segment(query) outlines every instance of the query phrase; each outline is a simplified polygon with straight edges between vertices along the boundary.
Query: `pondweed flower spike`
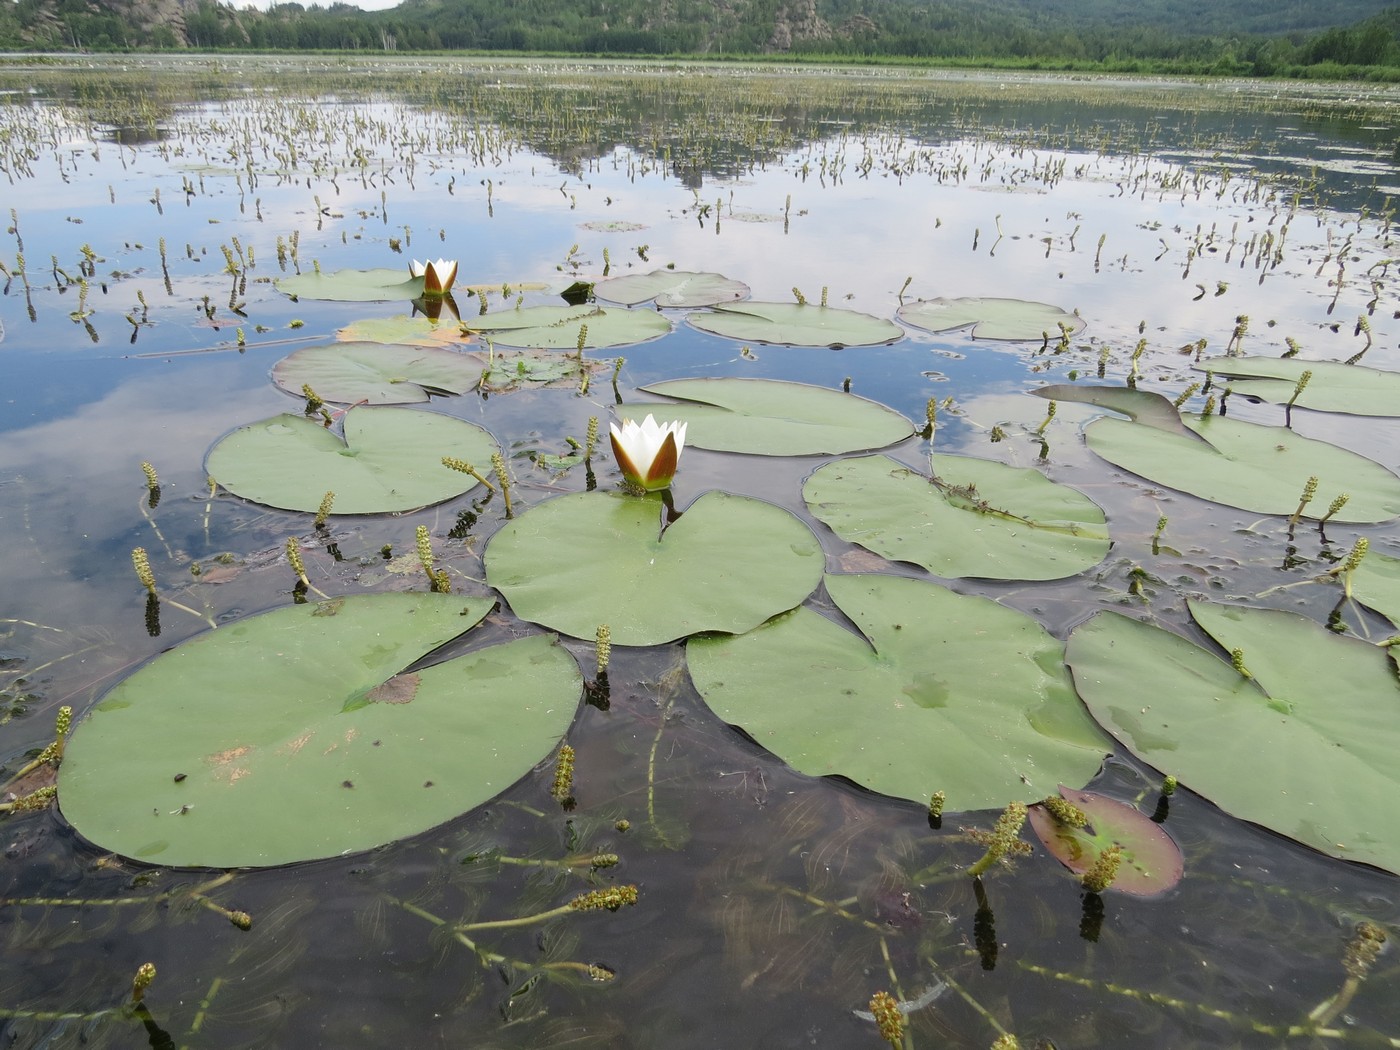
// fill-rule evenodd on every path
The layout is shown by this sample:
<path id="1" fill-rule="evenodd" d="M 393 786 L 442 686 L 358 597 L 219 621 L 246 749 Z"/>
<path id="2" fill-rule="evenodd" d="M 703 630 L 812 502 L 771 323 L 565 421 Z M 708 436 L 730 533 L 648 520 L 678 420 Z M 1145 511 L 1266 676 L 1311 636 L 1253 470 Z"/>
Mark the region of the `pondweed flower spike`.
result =
<path id="1" fill-rule="evenodd" d="M 1172 775 L 1168 775 L 1164 777 L 1161 788 L 1162 795 L 1169 797 L 1173 795 L 1177 789 L 1178 783 L 1176 776 Z"/>
<path id="2" fill-rule="evenodd" d="M 791 289 L 798 305 L 803 306 L 807 305 L 807 301 L 799 288 L 795 286 Z"/>
<path id="3" fill-rule="evenodd" d="M 990 833 L 984 833 L 986 850 L 982 857 L 968 869 L 968 874 L 975 878 L 980 876 L 1010 852 L 1022 852 L 1029 848 L 1019 841 L 1019 835 L 1027 815 L 1027 808 L 1024 803 L 1016 801 L 1009 804 L 999 817 Z"/>
<path id="4" fill-rule="evenodd" d="M 601 624 L 597 627 L 595 639 L 595 646 L 597 675 L 602 676 L 606 675 L 609 666 L 611 649 L 610 628 L 607 624 Z"/>
<path id="5" fill-rule="evenodd" d="M 599 432 L 599 418 L 592 415 L 589 419 L 586 436 L 585 451 L 585 460 L 591 460 L 597 443 Z"/>
<path id="6" fill-rule="evenodd" d="M 1060 823 L 1075 828 L 1083 828 L 1089 823 L 1087 815 L 1077 806 L 1058 795 L 1052 795 L 1044 799 L 1042 804 L 1049 813 Z"/>
<path id="7" fill-rule="evenodd" d="M 1312 370 L 1304 370 L 1299 376 L 1292 394 L 1286 404 L 1289 408 L 1293 405 L 1312 379 L 1313 375 Z"/>
<path id="8" fill-rule="evenodd" d="M 335 497 L 334 491 L 327 491 L 323 496 L 313 523 L 315 528 L 320 529 L 324 528 L 332 507 Z"/>
<path id="9" fill-rule="evenodd" d="M 140 966 L 133 978 L 131 992 L 131 1000 L 134 1005 L 142 1002 L 146 991 L 154 980 L 156 976 L 156 967 L 151 963 L 147 962 Z"/>
<path id="10" fill-rule="evenodd" d="M 1165 515 L 1160 515 L 1151 539 L 1151 543 L 1154 554 L 1158 553 L 1159 546 L 1162 535 L 1168 523 L 1168 517 Z"/>
<path id="11" fill-rule="evenodd" d="M 1197 382 L 1193 382 L 1178 395 L 1173 401 L 1174 407 L 1180 410 L 1187 400 L 1200 390 L 1201 384 Z"/>
<path id="12" fill-rule="evenodd" d="M 493 469 L 499 482 L 504 501 L 505 513 L 507 518 L 513 517 L 513 511 L 510 487 L 510 480 L 506 468 L 506 462 L 500 451 L 492 452 L 492 461 Z"/>
<path id="13" fill-rule="evenodd" d="M 940 790 L 934 792 L 931 796 L 928 809 L 928 814 L 931 820 L 941 820 L 946 800 L 946 792 Z"/>
<path id="14" fill-rule="evenodd" d="M 148 554 L 144 547 L 137 547 L 132 550 L 131 556 L 134 568 L 141 583 L 152 596 L 156 594 L 156 583 L 153 571 L 150 565 Z"/>
<path id="15" fill-rule="evenodd" d="M 320 410 L 323 406 L 324 402 L 311 387 L 309 383 L 302 384 L 301 390 L 306 400 L 304 413 L 309 415 L 314 414 Z"/>
<path id="16" fill-rule="evenodd" d="M 1350 498 L 1348 493 L 1342 493 L 1333 499 L 1326 514 L 1319 521 L 1319 528 L 1323 525 L 1344 507 Z"/>
<path id="17" fill-rule="evenodd" d="M 159 481 L 157 473 L 155 469 L 151 463 L 144 461 L 141 464 L 141 468 L 145 474 L 148 490 L 154 491 L 159 489 Z"/>
<path id="18" fill-rule="evenodd" d="M 1092 867 L 1084 873 L 1081 880 L 1084 887 L 1089 893 L 1102 894 L 1115 880 L 1121 863 L 1122 847 L 1116 844 L 1101 852 Z"/>
<path id="19" fill-rule="evenodd" d="M 638 887 L 630 884 L 591 891 L 570 901 L 568 907 L 574 910 L 608 910 L 615 911 L 625 905 L 634 905 L 639 897 Z"/>
<path id="20" fill-rule="evenodd" d="M 1302 515 L 1304 510 L 1315 496 L 1320 479 L 1316 476 L 1309 476 L 1306 482 L 1297 507 L 1288 520 L 1290 525 L 1296 525 Z"/>
<path id="21" fill-rule="evenodd" d="M 551 795 L 557 802 L 564 804 L 572 798 L 573 792 L 573 786 L 575 751 L 570 745 L 564 744 L 560 748 L 557 760 L 555 774 L 551 790 Z"/>
<path id="22" fill-rule="evenodd" d="M 1349 600 L 1352 596 L 1352 586 L 1354 573 L 1361 563 L 1369 549 L 1369 539 L 1363 536 L 1357 538 L 1342 567 L 1341 572 L 1344 590 L 1344 598 Z"/>
<path id="23" fill-rule="evenodd" d="M 444 466 L 469 475 L 492 491 L 495 492 L 495 485 L 484 476 L 471 464 L 463 460 L 449 456 L 443 456 L 441 461 Z"/>
<path id="24" fill-rule="evenodd" d="M 1308 1020 L 1319 1029 L 1328 1026 L 1348 1007 L 1360 985 L 1367 977 L 1387 938 L 1384 928 L 1368 920 L 1362 920 L 1355 928 L 1354 936 L 1347 946 L 1343 955 L 1342 964 L 1347 976 L 1342 986 L 1336 994 L 1318 1005 L 1308 1014 Z"/>
<path id="25" fill-rule="evenodd" d="M 1048 406 L 1046 417 L 1037 428 L 1036 435 L 1042 435 L 1045 430 L 1054 418 L 1057 410 L 1057 404 L 1053 399 Z"/>
<path id="26" fill-rule="evenodd" d="M 309 589 L 310 586 L 298 540 L 294 537 L 289 537 L 286 544 L 286 552 L 289 564 L 293 569 L 301 583 Z"/>
<path id="27" fill-rule="evenodd" d="M 1242 648 L 1236 648 L 1231 650 L 1230 656 L 1233 669 L 1244 678 L 1252 680 L 1254 677 L 1247 668 L 1244 662 L 1244 652 Z"/>
<path id="28" fill-rule="evenodd" d="M 1003 1033 L 992 1045 L 990 1050 L 1020 1050 L 1020 1044 L 1016 1036 L 1010 1033 Z"/>
<path id="29" fill-rule="evenodd" d="M 881 990 L 875 993 L 870 999 L 869 1009 L 874 1018 L 881 1037 L 892 1046 L 898 1048 L 902 1046 L 906 1018 L 899 1012 L 897 1000 L 889 992 Z"/>

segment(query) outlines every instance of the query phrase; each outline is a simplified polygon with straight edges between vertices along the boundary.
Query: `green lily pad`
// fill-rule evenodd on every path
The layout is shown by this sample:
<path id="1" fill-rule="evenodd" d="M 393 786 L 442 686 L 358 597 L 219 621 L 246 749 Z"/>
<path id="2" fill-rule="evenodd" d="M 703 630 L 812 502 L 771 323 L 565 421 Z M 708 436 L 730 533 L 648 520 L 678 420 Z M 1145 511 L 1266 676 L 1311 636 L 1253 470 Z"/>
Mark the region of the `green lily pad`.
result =
<path id="1" fill-rule="evenodd" d="M 1193 366 L 1199 370 L 1213 371 L 1219 376 L 1228 377 L 1233 393 L 1277 403 L 1287 403 L 1293 396 L 1303 372 L 1313 373 L 1294 403 L 1302 408 L 1345 414 L 1380 416 L 1400 416 L 1400 373 L 1337 362 L 1304 361 L 1294 358 L 1230 357 L 1209 359 Z"/>
<path id="2" fill-rule="evenodd" d="M 1387 520 L 1400 514 L 1400 479 L 1382 466 L 1355 453 L 1318 440 L 1303 437 L 1286 428 L 1266 426 L 1214 415 L 1205 418 L 1183 417 L 1184 424 L 1205 441 L 1193 440 L 1155 428 L 1111 417 L 1099 418 L 1085 428 L 1087 445 L 1106 460 L 1155 482 L 1229 506 L 1264 514 L 1292 515 L 1311 475 L 1320 478 L 1319 490 L 1307 509 L 1307 517 L 1325 514 L 1334 496 L 1349 492 L 1350 500 L 1331 520 L 1366 524 Z"/>
<path id="3" fill-rule="evenodd" d="M 96 846 L 151 864 L 224 868 L 284 864 L 365 850 L 427 830 L 492 799 L 548 755 L 571 724 L 583 684 L 574 658 L 545 636 L 530 636 L 407 673 L 406 667 L 476 624 L 494 607 L 492 600 L 423 593 L 385 593 L 283 608 L 223 625 L 161 655 L 110 691 L 71 735 L 59 776 L 60 805 L 66 818 Z"/>
<path id="4" fill-rule="evenodd" d="M 1086 715 L 1062 665 L 1062 646 L 1029 617 L 982 597 L 963 596 L 929 582 L 883 575 L 838 575 L 825 577 L 826 592 L 864 637 L 807 608 L 799 608 L 739 637 L 698 637 L 687 642 L 687 662 L 696 687 L 711 709 L 795 768 L 812 776 L 839 775 L 880 793 L 926 803 L 935 790 L 944 790 L 948 810 L 1002 808 L 1011 800 L 1037 801 L 1061 782 L 1084 783 L 1096 774 L 1109 744 Z"/>
<path id="5" fill-rule="evenodd" d="M 1167 892 L 1180 882 L 1185 867 L 1181 850 L 1163 828 L 1133 806 L 1101 794 L 1060 786 L 1059 795 L 1080 809 L 1090 820 L 1086 827 L 1078 828 L 1059 822 L 1041 802 L 1028 808 L 1028 820 L 1035 834 L 1049 852 L 1076 875 L 1082 875 L 1093 867 L 1103 852 L 1116 845 L 1122 850 L 1118 873 L 1110 888 L 1133 896 L 1152 897 Z"/>
<path id="6" fill-rule="evenodd" d="M 681 404 L 653 405 L 658 415 L 687 422 L 687 443 L 713 450 L 777 456 L 836 454 L 884 447 L 912 436 L 916 431 L 908 419 L 884 405 L 850 394 L 811 385 L 771 380 L 727 378 L 707 378 L 665 381 L 641 388 L 646 392 L 679 400 Z"/>
<path id="7" fill-rule="evenodd" d="M 1382 802 L 1400 793 L 1400 686 L 1386 652 L 1376 645 L 1334 633 L 1292 612 L 1189 602 L 1190 614 L 1228 653 L 1238 649 L 1249 678 L 1236 671 L 1230 662 L 1167 631 L 1112 612 L 1101 612 L 1071 633 L 1066 656 L 1080 695 L 1097 721 L 1143 761 L 1165 771 L 1227 811 L 1334 856 L 1400 871 L 1400 830 Z"/>
<path id="8" fill-rule="evenodd" d="M 398 314 L 383 318 L 365 318 L 353 321 L 337 331 L 337 339 L 346 342 L 364 342 L 413 346 L 462 346 L 463 337 L 459 324 L 454 320 L 443 322 L 424 315 Z"/>
<path id="9" fill-rule="evenodd" d="M 1072 335 L 1082 330 L 1086 324 L 1080 317 L 1049 304 L 1009 298 L 940 298 L 904 304 L 896 312 L 900 320 L 914 327 L 937 333 L 969 328 L 972 338 L 1003 340 L 1059 339 L 1062 324 Z"/>
<path id="10" fill-rule="evenodd" d="M 406 270 L 378 268 L 367 270 L 346 270 L 304 273 L 277 279 L 275 285 L 281 293 L 301 299 L 353 302 L 365 302 L 415 299 L 423 294 L 424 278 L 408 276 Z"/>
<path id="11" fill-rule="evenodd" d="M 1036 470 L 959 456 L 934 455 L 935 481 L 882 455 L 839 460 L 817 469 L 804 483 L 803 496 L 814 516 L 841 537 L 889 559 L 916 564 L 939 576 L 1038 580 L 1057 579 L 1083 571 L 1103 560 L 1110 547 L 1103 511 L 1088 497 L 1046 478 Z"/>
<path id="12" fill-rule="evenodd" d="M 546 501 L 508 523 L 493 536 L 485 551 L 486 580 L 506 597 L 517 616 L 576 637 L 592 639 L 599 624 L 608 624 L 614 645 L 656 645 L 702 631 L 742 632 L 801 602 L 818 584 L 825 564 L 821 549 L 809 528 L 789 512 L 758 500 L 714 491 L 701 496 L 662 532 L 660 499 L 600 492 L 571 494 Z"/>
<path id="13" fill-rule="evenodd" d="M 326 491 L 335 492 L 334 514 L 362 514 L 412 510 L 458 496 L 478 484 L 471 476 L 441 465 L 447 455 L 479 465 L 488 463 L 497 445 L 484 429 L 451 416 L 405 408 L 357 408 L 344 415 L 345 440 L 313 419 L 287 413 L 241 427 L 220 440 L 208 454 L 205 471 L 226 489 L 243 498 L 287 510 L 316 511 Z"/>
<path id="14" fill-rule="evenodd" d="M 1400 632 L 1400 560 L 1371 549 L 1365 555 L 1352 574 L 1352 591 L 1356 600 L 1380 613 L 1389 620 L 1396 630 Z"/>
<path id="15" fill-rule="evenodd" d="M 1127 416 L 1136 423 L 1179 435 L 1189 440 L 1203 441 L 1196 432 L 1187 427 L 1174 403 L 1159 393 L 1112 386 L 1083 386 L 1075 384 L 1056 384 L 1034 389 L 1030 393 L 1050 400 L 1083 403 L 1108 409 Z"/>
<path id="16" fill-rule="evenodd" d="M 337 403 L 402 404 L 426 402 L 430 395 L 457 395 L 474 388 L 482 372 L 481 359 L 450 350 L 368 342 L 340 342 L 298 349 L 273 366 L 272 381 L 288 392 L 299 395 L 307 384 L 324 400 Z"/>
<path id="17" fill-rule="evenodd" d="M 605 349 L 645 342 L 668 334 L 671 330 L 671 322 L 653 310 L 607 309 L 591 304 L 573 306 L 534 306 L 492 312 L 465 320 L 462 326 L 468 330 L 487 333 L 493 342 L 510 346 L 570 350 L 577 348 L 580 330 L 587 328 L 583 345 L 585 349 Z"/>
<path id="18" fill-rule="evenodd" d="M 595 287 L 595 293 L 606 300 L 631 306 L 654 301 L 658 307 L 704 307 L 746 298 L 751 293 L 748 285 L 716 273 L 660 269 L 647 274 L 631 274 L 599 282 Z"/>
<path id="19" fill-rule="evenodd" d="M 736 340 L 795 346 L 839 348 L 893 343 L 904 337 L 904 331 L 892 322 L 856 311 L 809 304 L 762 302 L 751 301 L 727 306 L 716 306 L 710 310 L 689 315 L 687 319 L 692 326 L 706 332 Z"/>

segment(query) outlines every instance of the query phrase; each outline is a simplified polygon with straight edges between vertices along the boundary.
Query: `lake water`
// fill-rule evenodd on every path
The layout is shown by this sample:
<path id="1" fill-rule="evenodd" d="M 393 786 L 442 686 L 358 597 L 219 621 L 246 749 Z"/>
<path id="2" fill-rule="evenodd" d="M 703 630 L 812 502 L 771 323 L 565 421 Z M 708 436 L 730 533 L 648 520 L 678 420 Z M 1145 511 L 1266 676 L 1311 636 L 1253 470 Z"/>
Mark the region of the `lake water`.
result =
<path id="1" fill-rule="evenodd" d="M 315 591 L 328 596 L 427 589 L 410 551 L 423 525 L 455 595 L 488 596 L 481 553 L 506 519 L 501 499 L 472 494 L 409 513 L 331 516 L 270 509 L 208 485 L 206 452 L 233 429 L 304 405 L 268 379 L 275 363 L 355 322 L 412 314 L 410 302 L 291 299 L 278 279 L 448 257 L 496 309 L 554 302 L 569 283 L 671 267 L 741 280 L 756 301 L 825 303 L 891 320 L 900 304 L 950 296 L 1052 303 L 1085 321 L 1075 336 L 999 341 L 905 326 L 900 339 L 866 347 L 788 346 L 707 334 L 670 309 L 671 334 L 642 344 L 585 352 L 593 373 L 432 398 L 430 409 L 486 427 L 508 456 L 517 518 L 589 480 L 543 460 L 648 396 L 646 384 L 695 376 L 791 380 L 872 398 L 922 425 L 937 401 L 936 449 L 1036 469 L 1102 505 L 1114 547 L 1096 567 L 1054 581 L 943 580 L 1030 615 L 1059 640 L 1099 609 L 1129 610 L 1209 646 L 1184 599 L 1263 604 L 1326 620 L 1340 588 L 1297 585 L 1335 567 L 1361 535 L 1376 553 L 1400 555 L 1393 523 L 1289 527 L 1288 515 L 1238 511 L 1148 481 L 1097 458 L 1080 430 L 1099 410 L 1029 394 L 1044 383 L 1133 383 L 1175 399 L 1203 377 L 1192 361 L 1232 351 L 1318 360 L 1400 367 L 1400 307 L 1394 295 L 1397 94 L 1392 89 L 676 65 L 324 58 L 5 59 L 0 65 L 0 154 L 3 194 L 0 427 L 0 755 L 12 773 L 48 742 L 60 705 L 82 718 L 117 682 L 175 644 L 302 598 L 284 546 L 298 538 Z M 6 1046 L 878 1047 L 882 1037 L 860 1013 L 882 988 L 908 1002 L 906 1047 L 985 1047 L 1010 1032 L 1026 1047 L 1400 1046 L 1400 967 L 1392 944 L 1321 1033 L 1304 1031 L 1347 980 L 1342 958 L 1358 920 L 1400 925 L 1400 881 L 1383 870 L 1330 857 L 1226 812 L 1184 785 L 1161 803 L 1161 773 L 1117 746 L 1089 786 L 1155 814 L 1185 855 L 1184 880 L 1158 898 L 1089 894 L 1040 846 L 973 883 L 964 871 L 983 851 L 962 828 L 990 828 L 995 810 L 945 814 L 793 770 L 711 712 L 686 676 L 684 645 L 616 647 L 606 702 L 582 703 L 566 738 L 577 755 L 572 809 L 553 801 L 554 754 L 486 805 L 425 833 L 365 853 L 231 875 L 141 865 L 89 844 L 53 807 L 5 822 L 0 1010 Z M 672 494 L 679 510 L 714 488 L 780 505 L 813 527 L 832 571 L 930 577 L 841 540 L 804 506 L 802 480 L 830 457 L 749 457 L 687 446 Z M 1291 429 L 1400 468 L 1397 420 L 1294 409 Z M 593 887 L 637 885 L 636 905 L 469 932 L 475 951 L 448 927 L 546 913 Z M 502 608 L 484 627 L 488 643 L 540 632 Z M 1230 398 L 1231 417 L 1280 426 L 1282 407 Z M 162 601 L 154 608 L 131 568 L 133 547 L 147 549 Z M 126 1009 L 132 975 L 146 961 L 158 969 L 141 1013 Z M 1392 795 L 1373 798 L 1376 837 L 1400 838 Z M 930 440 L 911 436 L 886 452 L 926 471 Z M 621 481 L 603 444 L 591 467 L 604 491 Z M 1354 605 L 1342 614 L 1352 634 L 1386 630 Z M 156 762 L 174 742 L 155 733 L 134 760 Z M 591 677 L 592 642 L 564 640 Z M 479 300 L 458 287 L 457 308 L 471 322 Z M 253 926 L 239 930 L 218 908 L 248 912 Z M 824 590 L 806 604 L 840 620 Z M 1144 679 L 1138 701 L 1166 703 Z"/>

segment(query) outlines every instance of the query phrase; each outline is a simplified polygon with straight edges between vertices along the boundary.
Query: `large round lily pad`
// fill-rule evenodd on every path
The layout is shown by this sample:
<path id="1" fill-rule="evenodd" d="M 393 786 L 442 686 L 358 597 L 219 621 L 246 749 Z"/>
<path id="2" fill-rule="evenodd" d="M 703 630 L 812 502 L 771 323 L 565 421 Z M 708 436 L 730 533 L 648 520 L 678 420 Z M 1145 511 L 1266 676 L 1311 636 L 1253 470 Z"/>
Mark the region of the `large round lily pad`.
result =
<path id="1" fill-rule="evenodd" d="M 1009 298 L 940 298 L 904 304 L 896 312 L 899 319 L 912 326 L 936 333 L 968 328 L 973 338 L 1004 340 L 1059 339 L 1062 325 L 1071 335 L 1083 329 L 1085 323 L 1080 317 L 1049 304 Z"/>
<path id="2" fill-rule="evenodd" d="M 463 320 L 462 325 L 468 330 L 486 333 L 494 342 L 510 346 L 544 349 L 572 350 L 577 348 L 580 331 L 585 328 L 583 347 L 587 349 L 605 349 L 645 342 L 668 334 L 671 330 L 671 322 L 654 310 L 617 308 L 607 309 L 590 304 L 575 306 L 535 306 L 497 311 Z"/>
<path id="3" fill-rule="evenodd" d="M 1400 516 L 1400 478 L 1369 459 L 1326 442 L 1303 437 L 1286 428 L 1266 426 L 1214 415 L 1205 418 L 1183 417 L 1183 421 L 1203 442 L 1157 428 L 1106 416 L 1087 425 L 1085 433 L 1088 446 L 1106 460 L 1157 483 L 1230 506 L 1265 514 L 1292 515 L 1311 475 L 1320 478 L 1319 490 L 1305 512 L 1310 516 L 1322 516 L 1336 496 L 1347 492 L 1351 498 L 1332 520 L 1366 524 Z"/>
<path id="4" fill-rule="evenodd" d="M 69 740 L 59 778 L 60 808 L 81 834 L 103 849 L 161 865 L 232 867 L 284 864 L 367 849 L 429 829 L 495 797 L 547 756 L 570 726 L 583 682 L 573 657 L 545 636 L 524 637 L 407 674 L 406 667 L 483 619 L 494 602 L 427 593 L 392 593 L 339 598 L 313 605 L 291 606 L 221 626 L 159 656 L 106 694 Z"/>
<path id="5" fill-rule="evenodd" d="M 934 455 L 933 480 L 882 455 L 839 460 L 819 468 L 806 481 L 802 494 L 813 514 L 841 537 L 890 559 L 914 563 L 939 576 L 1040 580 L 1061 578 L 1088 569 L 1103 559 L 1110 547 L 1103 511 L 1087 496 L 1043 477 L 1037 470 L 958 456 Z"/>
<path id="6" fill-rule="evenodd" d="M 593 639 L 598 624 L 608 624 L 614 644 L 655 645 L 703 631 L 743 632 L 802 601 L 818 584 L 825 565 L 821 547 L 807 526 L 785 510 L 758 500 L 719 492 L 705 493 L 662 532 L 663 503 L 657 498 L 598 492 L 562 496 L 542 503 L 507 524 L 493 536 L 484 553 L 487 581 L 505 596 L 518 616 L 576 637 Z"/>
<path id="7" fill-rule="evenodd" d="M 915 427 L 904 416 L 885 406 L 857 396 L 822 387 L 774 380 L 727 378 L 704 378 L 666 381 L 641 388 L 646 392 L 680 400 L 679 404 L 654 406 L 657 415 L 688 422 L 687 443 L 713 450 L 777 456 L 835 454 L 881 448 L 913 436 Z"/>
<path id="8" fill-rule="evenodd" d="M 1229 378 L 1232 392 L 1277 403 L 1286 403 L 1293 398 L 1303 372 L 1310 372 L 1312 376 L 1293 402 L 1302 408 L 1346 414 L 1382 416 L 1400 416 L 1400 373 L 1329 361 L 1308 361 L 1296 358 L 1229 357 L 1204 360 L 1193 367 Z"/>
<path id="9" fill-rule="evenodd" d="M 326 491 L 334 491 L 333 514 L 361 514 L 411 510 L 453 498 L 478 484 L 471 476 L 441 465 L 444 455 L 481 465 L 489 462 L 497 444 L 484 429 L 451 416 L 405 408 L 355 408 L 344 416 L 344 440 L 315 420 L 287 413 L 236 429 L 212 447 L 206 462 L 206 472 L 222 486 L 245 499 L 289 510 L 316 511 Z"/>
<path id="10" fill-rule="evenodd" d="M 277 385 L 294 394 L 300 394 L 305 383 L 322 399 L 337 403 L 402 404 L 424 402 L 432 395 L 457 395 L 475 387 L 483 368 L 482 360 L 452 350 L 367 342 L 340 342 L 298 349 L 273 366 L 272 377 Z"/>
<path id="11" fill-rule="evenodd" d="M 350 302 L 366 302 L 415 299 L 423 294 L 424 278 L 408 276 L 405 270 L 379 268 L 367 270 L 348 270 L 304 273 L 276 279 L 275 284 L 279 291 L 298 298 Z"/>
<path id="12" fill-rule="evenodd" d="M 806 303 L 783 303 L 750 301 L 690 314 L 687 319 L 691 325 L 703 331 L 737 340 L 796 346 L 838 348 L 892 343 L 904 337 L 904 331 L 890 321 L 855 311 Z"/>
<path id="13" fill-rule="evenodd" d="M 1228 659 L 1206 651 L 1167 631 L 1112 612 L 1101 612 L 1071 633 L 1066 654 L 1077 688 L 1095 719 L 1146 763 L 1170 773 L 1235 816 L 1257 823 L 1326 853 L 1400 872 L 1400 824 L 1393 820 L 1385 802 L 1400 795 L 1400 683 L 1384 649 L 1352 637 L 1338 635 L 1299 615 L 1273 610 L 1189 602 L 1192 617 L 1228 652 L 1239 649 L 1249 678 L 1236 671 Z"/>
<path id="14" fill-rule="evenodd" d="M 1110 745 L 1085 713 L 1062 666 L 1062 646 L 1029 617 L 982 597 L 962 596 L 933 583 L 882 575 L 826 576 L 826 592 L 865 637 L 803 607 L 736 638 L 693 638 L 687 645 L 687 661 L 693 681 L 709 707 L 795 768 L 812 776 L 840 775 L 876 792 L 926 802 L 935 790 L 944 790 L 949 810 L 1000 808 L 1015 799 L 1031 802 L 1046 797 L 1061 781 L 1083 784 L 1095 775 Z"/>
<path id="15" fill-rule="evenodd" d="M 630 274 L 599 282 L 595 286 L 595 294 L 600 298 L 630 306 L 654 301 L 657 306 L 669 308 L 702 307 L 744 299 L 750 292 L 748 285 L 716 273 L 659 269 L 646 274 Z"/>

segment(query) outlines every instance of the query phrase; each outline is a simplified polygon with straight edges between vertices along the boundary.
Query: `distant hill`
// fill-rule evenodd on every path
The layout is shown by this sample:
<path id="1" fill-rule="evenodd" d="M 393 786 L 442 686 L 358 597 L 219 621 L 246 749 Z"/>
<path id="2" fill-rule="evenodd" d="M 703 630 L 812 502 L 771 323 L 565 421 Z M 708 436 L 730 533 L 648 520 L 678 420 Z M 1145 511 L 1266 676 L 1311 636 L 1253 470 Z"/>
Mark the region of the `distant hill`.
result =
<path id="1" fill-rule="evenodd" d="M 340 2 L 328 6 L 281 3 L 264 12 L 234 8 L 217 0 L 0 0 L 0 48 L 84 49 L 247 48 L 278 50 L 496 50 L 647 54 L 794 54 L 909 57 L 961 60 L 990 59 L 1026 63 L 1062 61 L 1130 68 L 1133 61 L 1168 62 L 1188 70 L 1268 73 L 1311 63 L 1400 65 L 1397 8 L 1382 0 L 1087 0 L 407 0 L 385 12 L 365 12 Z"/>

